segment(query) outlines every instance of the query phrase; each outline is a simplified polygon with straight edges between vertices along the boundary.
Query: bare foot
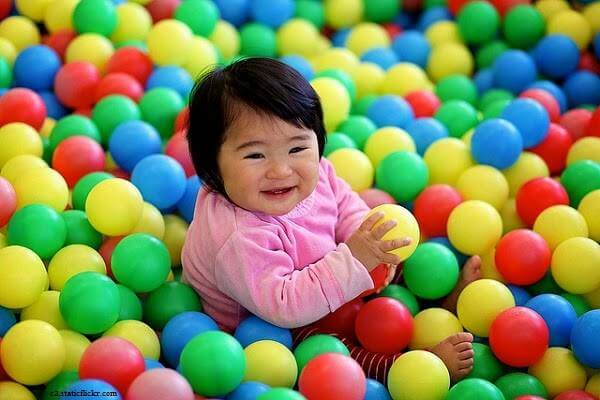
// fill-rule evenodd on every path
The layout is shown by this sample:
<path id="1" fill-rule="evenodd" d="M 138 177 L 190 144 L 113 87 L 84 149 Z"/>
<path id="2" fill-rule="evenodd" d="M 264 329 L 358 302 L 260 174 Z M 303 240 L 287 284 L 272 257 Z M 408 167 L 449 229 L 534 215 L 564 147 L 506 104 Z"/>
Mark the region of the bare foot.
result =
<path id="1" fill-rule="evenodd" d="M 473 335 L 466 332 L 461 332 L 448 337 L 429 350 L 439 357 L 445 364 L 450 374 L 451 381 L 456 382 L 469 374 L 473 368 L 474 356 L 474 352 L 472 348 Z"/>
<path id="2" fill-rule="evenodd" d="M 444 300 L 441 305 L 445 309 L 455 314 L 456 312 L 456 305 L 460 294 L 465 287 L 472 282 L 481 278 L 481 258 L 475 254 L 467 260 L 462 269 L 457 284 L 453 290 Z"/>

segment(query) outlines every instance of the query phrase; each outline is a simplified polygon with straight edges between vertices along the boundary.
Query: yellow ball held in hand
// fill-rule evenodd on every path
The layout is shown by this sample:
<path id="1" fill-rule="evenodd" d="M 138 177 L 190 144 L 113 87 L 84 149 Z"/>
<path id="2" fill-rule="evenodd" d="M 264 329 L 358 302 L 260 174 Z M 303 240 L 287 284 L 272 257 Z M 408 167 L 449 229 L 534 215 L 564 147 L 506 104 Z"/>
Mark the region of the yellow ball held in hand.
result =
<path id="1" fill-rule="evenodd" d="M 153 26 L 149 33 L 147 38 L 148 52 L 150 57 L 154 63 L 160 66 L 169 65 L 183 65 L 189 56 L 189 48 L 193 38 L 193 34 L 190 28 L 182 22 L 171 19 L 167 19 L 159 22 Z"/>
<path id="2" fill-rule="evenodd" d="M 63 248 L 56 253 L 51 260 L 48 266 L 48 272 L 50 287 L 54 290 L 61 291 L 68 279 L 82 272 L 91 271 L 106 274 L 106 268 L 104 260 L 98 252 L 89 246 L 78 244 L 73 244 Z"/>
<path id="3" fill-rule="evenodd" d="M 393 399 L 398 400 L 444 400 L 450 387 L 450 378 L 448 370 L 442 360 L 432 353 L 424 350 L 415 350 L 403 354 L 395 360 L 388 374 L 388 389 Z"/>
<path id="4" fill-rule="evenodd" d="M 48 277 L 44 264 L 37 254 L 27 248 L 20 246 L 9 246 L 0 249 L 0 306 L 15 309 L 23 308 L 33 304 L 48 287 Z"/>
<path id="5" fill-rule="evenodd" d="M 376 169 L 382 160 L 391 153 L 398 151 L 406 151 L 414 153 L 416 149 L 415 144 L 411 136 L 405 130 L 395 127 L 384 127 L 374 132 L 367 140 L 364 148 L 364 152 L 371 161 L 372 165 Z"/>
<path id="6" fill-rule="evenodd" d="M 590 238 L 600 243 L 600 188 L 589 193 L 583 198 L 578 207 L 578 211 L 584 218 L 587 224 Z"/>
<path id="7" fill-rule="evenodd" d="M 78 371 L 81 357 L 87 348 L 91 343 L 87 337 L 77 332 L 64 329 L 66 330 L 58 330 L 61 336 L 65 347 L 65 362 L 62 369 L 63 372 L 68 371 Z"/>
<path id="8" fill-rule="evenodd" d="M 427 349 L 436 345 L 451 335 L 462 332 L 463 328 L 460 322 L 456 316 L 447 310 L 440 308 L 428 308 L 418 313 L 414 318 L 414 329 L 413 336 L 409 345 L 409 349 L 416 350 Z"/>
<path id="9" fill-rule="evenodd" d="M 154 360 L 158 360 L 160 353 L 160 343 L 156 332 L 146 324 L 140 321 L 134 320 L 123 320 L 118 322 L 105 332 L 102 334 L 105 336 L 119 337 L 127 340 L 136 346 L 145 358 L 149 358 Z"/>
<path id="10" fill-rule="evenodd" d="M 574 294 L 583 294 L 591 292 L 600 287 L 600 244 L 588 238 L 576 237 L 567 240 L 558 245 L 552 254 L 551 267 L 552 275 L 558 285 L 563 289 Z"/>
<path id="11" fill-rule="evenodd" d="M 395 220 L 397 224 L 383 236 L 382 241 L 406 238 L 411 238 L 411 243 L 407 246 L 396 249 L 390 252 L 398 256 L 403 261 L 412 255 L 418 245 L 420 236 L 420 232 L 418 224 L 414 216 L 406 209 L 400 205 L 390 204 L 383 204 L 372 209 L 367 215 L 365 219 L 377 212 L 381 212 L 385 215 L 379 222 L 374 225 L 373 229 L 389 220 Z"/>
<path id="12" fill-rule="evenodd" d="M 563 392 L 570 390 L 583 390 L 586 384 L 587 376 L 585 369 L 576 359 L 571 350 L 560 347 L 550 347 L 545 353 L 541 360 L 529 367 L 528 372 L 532 375 L 539 379 L 546 389 L 550 398 L 553 398 Z"/>
<path id="13" fill-rule="evenodd" d="M 125 235 L 131 232 L 137 224 L 142 214 L 143 208 L 143 201 L 142 196 L 138 189 L 128 181 L 118 178 L 111 178 L 98 183 L 90 192 L 87 198 L 85 208 L 90 224 L 98 231 L 109 236 L 114 236 Z"/>
<path id="14" fill-rule="evenodd" d="M 256 381 L 261 382 L 273 387 L 282 387 L 293 388 L 296 381 L 298 372 L 296 361 L 291 351 L 283 345 L 275 341 L 269 340 L 260 340 L 247 346 L 244 350 L 246 358 L 246 369 L 244 377 L 244 381 Z"/>
<path id="15" fill-rule="evenodd" d="M 460 175 L 456 185 L 457 189 L 465 200 L 481 200 L 491 205 L 498 210 L 502 208 L 508 199 L 509 189 L 507 181 L 500 171 L 490 166 L 484 165 L 476 165 L 466 170 Z"/>
<path id="16" fill-rule="evenodd" d="M 342 84 L 333 78 L 325 77 L 322 77 L 311 80 L 311 84 L 319 97 L 322 105 L 324 117 L 325 127 L 328 132 L 332 132 L 342 122 L 348 118 L 351 105 L 351 100 L 347 90 Z"/>
<path id="17" fill-rule="evenodd" d="M 21 311 L 21 321 L 28 320 L 39 320 L 47 322 L 57 329 L 67 329 L 68 327 L 62 316 L 59 307 L 59 297 L 60 293 L 57 291 L 50 290 L 42 293 L 35 302 Z"/>
<path id="18" fill-rule="evenodd" d="M 280 55 L 300 55 L 305 57 L 309 57 L 315 54 L 317 50 L 317 41 L 319 37 L 319 33 L 315 26 L 304 19 L 294 18 L 282 25 L 277 32 L 277 37 L 278 51 Z"/>
<path id="19" fill-rule="evenodd" d="M 533 230 L 542 236 L 548 244 L 551 250 L 555 249 L 559 244 L 570 238 L 577 237 L 588 237 L 588 230 L 586 222 L 583 216 L 575 209 L 569 206 L 563 205 L 557 205 L 545 209 L 536 219 L 533 228 Z"/>
<path id="20" fill-rule="evenodd" d="M 485 253 L 495 246 L 502 234 L 502 220 L 497 210 L 489 204 L 479 200 L 469 200 L 458 205 L 450 214 L 447 224 L 448 237 L 453 246 L 462 253 L 472 255 Z"/>

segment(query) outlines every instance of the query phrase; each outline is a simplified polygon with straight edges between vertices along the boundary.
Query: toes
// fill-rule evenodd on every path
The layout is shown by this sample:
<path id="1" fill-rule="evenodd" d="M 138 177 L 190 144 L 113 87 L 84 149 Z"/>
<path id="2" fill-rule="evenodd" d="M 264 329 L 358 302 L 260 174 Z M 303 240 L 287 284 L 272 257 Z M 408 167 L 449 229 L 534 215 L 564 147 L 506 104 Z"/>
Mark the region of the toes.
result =
<path id="1" fill-rule="evenodd" d="M 467 358 L 469 359 L 460 360 L 457 364 L 459 369 L 471 368 L 473 366 L 474 362 L 473 358 Z"/>
<path id="2" fill-rule="evenodd" d="M 473 359 L 474 355 L 474 351 L 472 350 L 467 350 L 460 352 L 458 355 L 458 359 L 461 360 Z"/>
<path id="3" fill-rule="evenodd" d="M 455 350 L 455 351 L 459 352 L 459 353 L 464 351 L 471 350 L 472 348 L 472 343 L 467 341 L 464 341 L 454 346 Z"/>
<path id="4" fill-rule="evenodd" d="M 472 342 L 473 340 L 473 335 L 470 333 L 466 332 L 462 332 L 453 335 L 448 338 L 450 342 L 454 345 L 456 345 L 462 342 Z"/>
<path id="5" fill-rule="evenodd" d="M 475 270 L 480 269 L 481 267 L 481 259 L 478 255 L 474 255 L 468 259 L 465 265 L 465 267 L 469 267 Z"/>
<path id="6" fill-rule="evenodd" d="M 465 377 L 472 371 L 473 367 L 469 367 L 465 368 L 459 369 L 455 375 L 455 380 L 457 380 L 461 379 Z"/>

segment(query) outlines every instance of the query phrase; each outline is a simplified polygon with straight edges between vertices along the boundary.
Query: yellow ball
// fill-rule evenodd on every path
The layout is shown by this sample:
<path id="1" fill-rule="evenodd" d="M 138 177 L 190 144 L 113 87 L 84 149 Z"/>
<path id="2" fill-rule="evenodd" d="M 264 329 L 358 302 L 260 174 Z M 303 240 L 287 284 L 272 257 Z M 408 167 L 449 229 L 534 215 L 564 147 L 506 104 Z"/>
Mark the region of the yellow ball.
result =
<path id="1" fill-rule="evenodd" d="M 502 234 L 502 220 L 497 210 L 490 205 L 480 200 L 468 200 L 458 205 L 450 214 L 447 225 L 448 237 L 453 246 L 461 252 L 470 255 L 483 254 L 493 248 L 500 238 Z"/>
<path id="2" fill-rule="evenodd" d="M 583 216 L 575 209 L 569 206 L 563 205 L 557 205 L 545 209 L 537 218 L 532 229 L 541 235 L 546 241 L 552 251 L 561 243 L 568 239 L 575 237 L 588 237 L 588 230 L 586 222 Z"/>
<path id="3" fill-rule="evenodd" d="M 351 76 L 356 85 L 357 99 L 360 99 L 365 96 L 375 94 L 377 93 L 385 77 L 385 72 L 379 65 L 368 62 L 364 62 L 355 67 L 352 72 Z"/>
<path id="4" fill-rule="evenodd" d="M 460 321 L 465 328 L 474 334 L 481 337 L 487 337 L 493 321 L 502 311 L 515 306 L 515 300 L 510 290 L 502 283 L 492 279 L 479 279 L 466 286 L 459 296 L 457 304 L 457 314 Z"/>
<path id="5" fill-rule="evenodd" d="M 503 224 L 503 235 L 513 230 L 522 228 L 526 227 L 525 223 L 521 219 L 517 212 L 516 207 L 516 200 L 513 198 L 509 198 L 500 211 L 501 216 Z"/>
<path id="6" fill-rule="evenodd" d="M 15 181 L 14 188 L 17 195 L 18 205 L 18 209 L 27 205 L 37 203 L 44 204 L 55 209 L 57 212 L 61 212 L 67 207 L 69 196 L 69 192 L 67 184 L 62 176 L 56 171 L 50 168 L 34 168 L 27 171 Z"/>
<path id="7" fill-rule="evenodd" d="M 440 308 L 428 308 L 418 313 L 414 318 L 414 329 L 413 336 L 409 345 L 409 349 L 416 350 L 427 349 L 433 347 L 443 340 L 452 335 L 463 331 L 463 327 L 457 317 L 447 310 Z"/>
<path id="8" fill-rule="evenodd" d="M 136 3 L 141 5 L 145 5 L 149 4 L 152 0 L 128 0 L 131 2 Z"/>
<path id="9" fill-rule="evenodd" d="M 48 7 L 54 0 L 15 0 L 16 8 L 20 15 L 27 17 L 32 20 L 38 22 L 42 21 Z"/>
<path id="10" fill-rule="evenodd" d="M 555 14 L 561 11 L 570 9 L 569 5 L 566 1 L 562 0 L 542 0 L 535 3 L 534 5 L 544 18 L 547 21 Z"/>
<path id="11" fill-rule="evenodd" d="M 0 127 L 0 169 L 13 157 L 24 154 L 28 154 L 41 157 L 43 150 L 42 140 L 36 130 L 27 124 L 19 122 L 13 122 Z"/>
<path id="12" fill-rule="evenodd" d="M 586 19 L 590 25 L 594 34 L 598 33 L 600 30 L 600 3 L 596 2 L 595 3 L 591 3 L 586 6 L 583 11 L 583 15 Z"/>
<path id="13" fill-rule="evenodd" d="M 7 39 L 3 37 L 0 37 L 0 57 L 3 57 L 8 63 L 12 67 L 15 59 L 17 55 L 17 51 L 15 47 L 12 42 Z"/>
<path id="14" fill-rule="evenodd" d="M 474 129 L 473 128 L 469 130 L 460 138 L 465 144 L 466 144 L 468 149 L 471 149 L 471 145 L 472 137 L 474 133 Z"/>
<path id="15" fill-rule="evenodd" d="M 333 47 L 332 42 L 326 37 L 320 34 L 317 40 L 316 47 L 316 54 L 320 54 L 325 52 Z"/>
<path id="16" fill-rule="evenodd" d="M 48 168 L 48 166 L 42 158 L 28 154 L 24 154 L 13 157 L 5 163 L 0 172 L 0 175 L 13 184 L 17 181 L 18 178 L 30 170 L 40 168 Z"/>
<path id="17" fill-rule="evenodd" d="M 215 47 L 208 39 L 198 36 L 194 36 L 189 43 L 188 51 L 185 62 L 183 63 L 183 67 L 195 81 L 197 79 L 210 68 L 217 64 L 219 58 Z"/>
<path id="18" fill-rule="evenodd" d="M 154 63 L 160 66 L 169 65 L 175 65 L 180 66 L 184 64 L 191 53 L 190 47 L 193 39 L 193 34 L 189 27 L 182 22 L 176 20 L 168 19 L 159 22 L 153 26 L 149 33 L 147 38 L 148 52 L 150 57 Z"/>
<path id="19" fill-rule="evenodd" d="M 75 8 L 79 1 L 80 0 L 53 0 L 48 5 L 44 17 L 44 23 L 49 32 L 52 33 L 65 29 L 73 29 L 72 15 Z"/>
<path id="20" fill-rule="evenodd" d="M 280 55 L 300 55 L 305 57 L 309 57 L 315 54 L 317 49 L 317 41 L 319 37 L 319 32 L 313 24 L 303 19 L 295 18 L 289 20 L 280 27 L 277 32 L 277 39 L 278 51 Z"/>
<path id="21" fill-rule="evenodd" d="M 359 58 L 351 51 L 345 48 L 331 48 L 313 58 L 311 61 L 316 72 L 321 72 L 328 69 L 340 69 L 347 73 L 351 74 L 352 70 L 359 65 Z"/>
<path id="22" fill-rule="evenodd" d="M 589 22 L 583 15 L 576 11 L 570 10 L 566 10 L 555 13 L 549 20 L 547 26 L 547 34 L 563 34 L 572 38 L 575 42 L 580 50 L 585 49 L 589 44 L 592 38 L 592 29 Z"/>
<path id="23" fill-rule="evenodd" d="M 68 327 L 62 316 L 59 307 L 59 298 L 60 292 L 51 290 L 49 291 L 42 292 L 38 299 L 32 304 L 21 311 L 21 321 L 28 320 L 40 320 L 48 323 L 58 330 L 61 329 L 67 329 Z"/>
<path id="24" fill-rule="evenodd" d="M 18 382 L 27 385 L 38 385 L 48 382 L 61 371 L 65 360 L 65 350 L 62 338 L 58 331 L 51 325 L 46 322 L 37 320 L 28 320 L 16 324 L 10 328 L 3 338 L 0 350 L 0 355 L 3 366 L 8 375 Z"/>
<path id="25" fill-rule="evenodd" d="M 49 138 L 51 132 L 54 128 L 56 124 L 56 120 L 50 117 L 46 117 L 39 133 L 43 138 Z"/>
<path id="26" fill-rule="evenodd" d="M 321 77 L 312 80 L 311 84 L 319 96 L 323 110 L 325 126 L 328 132 L 332 132 L 342 122 L 348 118 L 351 106 L 351 99 L 345 87 L 338 81 L 332 78 L 326 77 Z"/>
<path id="27" fill-rule="evenodd" d="M 60 249 L 52 258 L 48 266 L 48 272 L 50 288 L 57 291 L 61 291 L 68 279 L 82 272 L 90 271 L 106 274 L 106 268 L 104 260 L 97 251 L 92 248 L 85 245 L 77 244 L 73 244 Z"/>
<path id="28" fill-rule="evenodd" d="M 147 233 L 156 237 L 157 239 L 162 240 L 164 236 L 165 229 L 165 225 L 163 217 L 159 210 L 150 203 L 144 202 L 141 216 L 138 222 L 131 232 L 132 233 Z"/>
<path id="29" fill-rule="evenodd" d="M 388 69 L 379 89 L 380 93 L 385 94 L 394 94 L 404 96 L 414 91 L 426 89 L 430 83 L 426 73 L 417 65 L 410 63 L 399 63 Z"/>
<path id="30" fill-rule="evenodd" d="M 567 166 L 572 164 L 578 161 L 585 160 L 592 160 L 600 163 L 600 137 L 583 137 L 575 142 L 570 149 L 567 156 Z"/>
<path id="31" fill-rule="evenodd" d="M 325 0 L 324 8 L 325 14 L 325 18 L 327 25 L 337 30 L 338 29 L 352 26 L 361 21 L 364 11 L 363 2 L 360 0 Z"/>
<path id="32" fill-rule="evenodd" d="M 10 381 L 0 381 L 0 400 L 36 400 L 35 396 L 24 386 L 18 383 Z"/>
<path id="33" fill-rule="evenodd" d="M 475 164 L 474 163 L 469 150 L 465 143 L 456 138 L 443 138 L 432 143 L 427 149 L 424 156 L 424 160 L 429 170 L 429 184 L 435 184 L 442 183 L 454 186 L 463 172 Z"/>
<path id="34" fill-rule="evenodd" d="M 585 219 L 588 229 L 590 238 L 600 243 L 600 188 L 589 193 L 583 198 L 578 207 L 578 211 Z"/>
<path id="35" fill-rule="evenodd" d="M 507 181 L 500 171 L 492 167 L 485 165 L 476 165 L 465 170 L 460 176 L 455 186 L 465 200 L 481 200 L 491 205 L 498 210 L 502 208 L 508 199 L 509 189 Z"/>
<path id="36" fill-rule="evenodd" d="M 472 54 L 464 45 L 452 42 L 447 42 L 433 48 L 430 54 L 428 61 L 427 70 L 430 77 L 436 82 L 448 76 L 459 74 L 470 76 L 472 73 L 474 64 Z"/>
<path id="37" fill-rule="evenodd" d="M 25 48 L 40 43 L 40 32 L 34 23 L 28 18 L 21 16 L 11 16 L 0 22 L 0 37 L 6 38 L 14 45 L 15 49 L 19 52 Z"/>
<path id="38" fill-rule="evenodd" d="M 495 248 L 493 248 L 481 256 L 481 277 L 485 279 L 491 279 L 495 280 L 499 282 L 505 282 L 505 280 L 502 276 L 498 271 L 495 262 Z"/>
<path id="39" fill-rule="evenodd" d="M 576 359 L 571 350 L 560 347 L 550 347 L 545 353 L 541 360 L 529 367 L 528 372 L 532 375 L 539 379 L 546 389 L 549 397 L 553 398 L 564 391 L 573 390 L 583 390 L 586 384 L 587 378 L 586 370 Z"/>
<path id="40" fill-rule="evenodd" d="M 69 330 L 59 330 L 59 333 L 62 337 L 65 349 L 65 362 L 61 371 L 78 371 L 81 357 L 87 348 L 91 343 L 90 340 L 80 333 Z"/>
<path id="41" fill-rule="evenodd" d="M 369 159 L 364 153 L 359 150 L 350 148 L 342 148 L 335 151 L 328 155 L 328 160 L 333 164 L 336 174 L 350 185 L 353 190 L 358 192 L 372 187 L 374 176 L 374 169 Z"/>
<path id="42" fill-rule="evenodd" d="M 463 43 L 456 23 L 451 21 L 443 20 L 445 21 L 440 21 L 433 24 L 425 31 L 425 37 L 432 47 L 438 46 L 445 43 Z"/>
<path id="43" fill-rule="evenodd" d="M 142 214 L 143 208 L 143 201 L 142 196 L 138 189 L 128 181 L 118 178 L 111 178 L 103 181 L 96 185 L 90 192 L 87 198 L 85 208 L 90 224 L 98 231 L 109 236 L 114 236 L 125 235 L 131 232 L 138 222 Z"/>
<path id="44" fill-rule="evenodd" d="M 172 266 L 175 267 L 181 265 L 181 252 L 185 241 L 188 225 L 183 219 L 175 215 L 164 215 L 165 231 L 163 242 L 166 246 L 170 255 Z"/>
<path id="45" fill-rule="evenodd" d="M 388 374 L 388 389 L 391 395 L 394 400 L 441 400 L 445 399 L 450 386 L 450 375 L 443 361 L 431 352 L 420 350 L 415 350 L 403 354 L 395 360 Z"/>
<path id="46" fill-rule="evenodd" d="M 591 292 L 583 294 L 583 296 L 591 308 L 595 309 L 600 309 L 600 286 L 599 288 Z"/>
<path id="47" fill-rule="evenodd" d="M 156 332 L 146 324 L 140 321 L 134 320 L 123 320 L 118 322 L 105 332 L 103 336 L 119 337 L 127 340 L 136 346 L 145 358 L 149 358 L 154 360 L 158 360 L 160 353 L 160 343 Z"/>
<path id="48" fill-rule="evenodd" d="M 554 251 L 552 255 L 551 268 L 552 275 L 558 285 L 565 290 L 571 293 L 578 294 L 588 293 L 594 291 L 600 287 L 600 267 L 600 244 L 588 238 L 580 237 L 575 237 L 562 242 Z"/>
<path id="49" fill-rule="evenodd" d="M 517 162 L 510 167 L 502 171 L 508 182 L 509 188 L 509 195 L 513 197 L 515 196 L 522 185 L 532 179 L 542 177 L 549 177 L 549 171 L 547 166 L 543 159 L 536 154 L 528 152 L 523 152 L 518 159 Z"/>
<path id="50" fill-rule="evenodd" d="M 111 36 L 112 43 L 118 43 L 130 40 L 137 40 L 142 41 L 146 39 L 152 27 L 152 18 L 148 11 L 141 5 L 133 3 L 123 3 L 117 6 L 116 10 L 118 18 L 118 24 Z"/>
<path id="51" fill-rule="evenodd" d="M 369 158 L 375 170 L 383 159 L 392 152 L 401 151 L 415 152 L 416 150 L 415 144 L 411 136 L 405 131 L 396 127 L 384 127 L 374 132 L 367 140 L 364 148 L 364 152 Z"/>
<path id="52" fill-rule="evenodd" d="M 385 30 L 381 25 L 370 22 L 362 22 L 352 28 L 346 40 L 346 47 L 356 54 L 359 57 L 368 50 L 377 47 L 388 47 L 390 44 L 390 40 L 389 36 Z"/>
<path id="53" fill-rule="evenodd" d="M 7 240 L 5 234 L 2 232 L 0 232 L 0 249 L 7 247 Z"/>
<path id="54" fill-rule="evenodd" d="M 240 48 L 240 37 L 238 32 L 234 26 L 225 20 L 218 21 L 216 26 L 209 38 L 210 41 L 218 48 L 225 59 L 229 59 L 239 54 Z"/>
<path id="55" fill-rule="evenodd" d="M 294 387 L 298 372 L 296 361 L 293 354 L 287 347 L 277 342 L 270 340 L 261 340 L 248 345 L 244 350 L 246 361 L 246 369 L 244 377 L 244 381 L 256 381 L 261 382 L 273 387 L 286 387 L 290 388 Z"/>
<path id="56" fill-rule="evenodd" d="M 0 249 L 0 306 L 15 309 L 23 308 L 33 304 L 48 287 L 48 277 L 44 264 L 37 254 L 27 248 L 19 246 L 9 246 Z"/>
<path id="57" fill-rule="evenodd" d="M 71 41 L 66 50 L 66 62 L 81 61 L 86 61 L 96 66 L 99 71 L 104 72 L 106 64 L 114 52 L 113 44 L 106 37 L 93 33 L 85 33 L 87 34 L 80 35 Z"/>
<path id="58" fill-rule="evenodd" d="M 392 204 L 382 204 L 372 209 L 364 219 L 377 212 L 381 212 L 385 215 L 379 222 L 374 225 L 373 229 L 385 222 L 389 220 L 395 220 L 398 224 L 383 236 L 382 240 L 390 240 L 407 237 L 411 239 L 411 244 L 402 248 L 391 251 L 390 253 L 397 255 L 404 261 L 415 251 L 420 239 L 420 231 L 419 226 L 414 216 L 406 209 L 400 205 Z"/>

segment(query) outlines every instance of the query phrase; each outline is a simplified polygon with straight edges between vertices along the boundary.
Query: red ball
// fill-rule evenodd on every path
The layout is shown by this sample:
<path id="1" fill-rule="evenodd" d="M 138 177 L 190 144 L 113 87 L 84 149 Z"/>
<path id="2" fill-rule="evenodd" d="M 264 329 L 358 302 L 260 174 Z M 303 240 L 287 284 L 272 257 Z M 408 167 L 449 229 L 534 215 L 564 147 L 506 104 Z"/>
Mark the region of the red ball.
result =
<path id="1" fill-rule="evenodd" d="M 530 0 L 491 0 L 492 5 L 495 7 L 499 14 L 503 17 L 509 10 L 518 5 L 523 4 L 531 4 Z"/>
<path id="2" fill-rule="evenodd" d="M 537 233 L 533 231 L 525 229 L 518 229 L 508 233 L 502 237 L 496 246 L 495 255 L 495 262 L 498 270 L 508 283 L 519 285 L 530 285 L 542 279 L 550 267 L 551 255 L 550 249 L 544 238 Z"/>
<path id="3" fill-rule="evenodd" d="M 528 150 L 542 157 L 548 167 L 551 175 L 559 174 L 566 166 L 566 160 L 569 150 L 573 143 L 571 136 L 566 129 L 559 125 L 551 122 L 547 135 L 543 141 L 535 147 Z"/>
<path id="4" fill-rule="evenodd" d="M 406 348 L 411 340 L 413 332 L 413 319 L 411 314 L 407 307 L 395 299 L 386 297 L 379 297 L 367 302 L 360 310 L 357 316 L 355 324 L 357 338 L 364 348 L 369 351 L 390 355 L 395 354 Z"/>
<path id="5" fill-rule="evenodd" d="M 554 400 L 599 400 L 596 396 L 582 390 L 569 390 L 559 394 L 558 396 L 554 397 Z"/>
<path id="6" fill-rule="evenodd" d="M 125 179 L 126 180 L 130 180 L 131 176 L 128 172 L 122 170 L 122 169 L 117 168 L 109 171 L 107 171 L 116 177 L 117 178 Z"/>
<path id="7" fill-rule="evenodd" d="M 491 326 L 489 334 L 489 342 L 492 350 L 499 360 L 508 365 L 514 367 L 527 367 L 537 362 L 542 358 L 548 347 L 549 339 L 549 330 L 543 318 L 537 312 L 525 307 L 512 307 L 501 312 L 494 320 Z"/>
<path id="8" fill-rule="evenodd" d="M 149 76 L 153 71 L 153 63 L 147 54 L 140 50 L 134 47 L 123 47 L 114 52 L 108 61 L 106 67 L 106 73 L 113 73 L 120 72 L 128 74 L 135 78 L 144 87 Z"/>
<path id="9" fill-rule="evenodd" d="M 550 207 L 556 205 L 568 205 L 569 201 L 568 194 L 562 185 L 558 182 L 551 178 L 545 177 L 533 179 L 525 183 L 518 191 L 516 197 L 516 206 L 517 212 L 522 221 L 529 226 L 532 226 L 541 212 Z"/>
<path id="10" fill-rule="evenodd" d="M 188 143 L 187 139 L 183 131 L 180 133 L 178 133 L 172 136 L 167 143 L 165 150 L 165 154 L 175 159 L 183 168 L 185 172 L 187 177 L 195 175 L 196 173 L 191 157 L 189 150 Z"/>
<path id="11" fill-rule="evenodd" d="M 103 171 L 105 164 L 105 154 L 101 145 L 92 139 L 86 136 L 72 136 L 60 142 L 53 153 L 52 162 L 52 167 L 62 175 L 70 188 L 74 187 L 78 180 L 89 173 L 94 172 Z"/>
<path id="12" fill-rule="evenodd" d="M 44 37 L 43 42 L 47 46 L 52 48 L 59 56 L 64 63 L 64 61 L 67 47 L 71 42 L 77 35 L 77 33 L 70 29 L 64 29 L 55 32 L 51 34 Z"/>
<path id="13" fill-rule="evenodd" d="M 392 40 L 402 32 L 402 28 L 400 26 L 390 22 L 391 23 L 386 23 L 382 25 L 384 29 L 385 29 L 388 35 Z M 405 1 L 404 5 L 405 9 L 407 6 L 406 2 Z"/>
<path id="14" fill-rule="evenodd" d="M 366 189 L 360 192 L 359 195 L 364 202 L 370 207 L 368 208 L 374 208 L 382 204 L 397 204 L 396 200 L 388 193 L 382 190 L 374 188 L 369 188 L 371 189 Z"/>
<path id="15" fill-rule="evenodd" d="M 366 377 L 360 365 L 354 360 L 348 356 L 335 353 L 326 353 L 318 356 L 309 361 L 303 369 L 298 380 L 299 391 L 308 399 L 323 400 L 363 400 L 366 392 Z"/>
<path id="16" fill-rule="evenodd" d="M 588 51 L 584 51 L 581 55 L 578 67 L 579 70 L 586 70 L 591 72 L 595 74 L 600 74 L 600 64 L 594 55 Z"/>
<path id="17" fill-rule="evenodd" d="M 9 90 L 0 97 L 0 127 L 9 123 L 16 122 L 22 122 L 31 126 L 35 129 L 39 131 L 44 123 L 47 113 L 45 104 L 39 95 L 35 92 L 29 89 L 23 88 L 15 88 Z"/>
<path id="18" fill-rule="evenodd" d="M 177 133 L 181 131 L 187 131 L 189 114 L 189 108 L 184 106 L 178 114 L 175 121 L 174 126 L 174 133 Z"/>
<path id="19" fill-rule="evenodd" d="M 522 395 L 524 396 L 519 396 L 514 399 L 516 400 L 546 400 L 543 398 L 538 396 L 532 395 Z"/>
<path id="20" fill-rule="evenodd" d="M 106 96 L 113 95 L 123 95 L 138 103 L 144 93 L 144 89 L 138 81 L 130 75 L 123 73 L 111 73 L 102 78 L 96 89 L 95 96 L 95 101 L 96 103 Z"/>
<path id="21" fill-rule="evenodd" d="M 320 320 L 316 322 L 317 326 L 326 333 L 337 333 L 351 339 L 355 339 L 355 322 L 358 312 L 364 304 L 364 302 L 361 298 L 357 298 L 343 305 L 332 313 L 328 314 Z"/>
<path id="22" fill-rule="evenodd" d="M 592 112 L 588 110 L 584 109 L 574 109 L 563 114 L 560 120 L 559 124 L 567 130 L 571 136 L 573 141 L 575 141 L 582 137 L 586 134 L 586 129 L 592 117 Z"/>
<path id="23" fill-rule="evenodd" d="M 180 4 L 182 0 L 153 0 L 145 6 L 152 18 L 154 24 L 159 21 L 166 19 L 172 19 L 176 9 Z"/>
<path id="24" fill-rule="evenodd" d="M 369 272 L 374 285 L 374 288 L 365 291 L 358 296 L 361 297 L 365 297 L 378 292 L 379 291 L 384 288 L 386 279 L 387 279 L 389 272 L 389 268 L 387 264 L 381 264 Z"/>
<path id="25" fill-rule="evenodd" d="M 113 253 L 116 246 L 125 236 L 115 236 L 113 237 L 109 237 L 105 240 L 101 246 L 98 251 L 105 263 L 108 276 L 114 279 L 112 272 L 111 263 L 111 258 Z"/>
<path id="26" fill-rule="evenodd" d="M 413 213 L 423 234 L 428 237 L 447 236 L 447 222 L 450 214 L 456 206 L 458 206 L 463 200 L 459 192 L 451 186 L 444 184 L 436 184 L 428 187 L 419 194 L 415 200 L 413 209 Z"/>
<path id="27" fill-rule="evenodd" d="M 82 108 L 81 108 L 74 110 L 74 114 L 84 116 L 91 119 L 92 117 L 92 108 L 90 107 L 84 107 Z"/>
<path id="28" fill-rule="evenodd" d="M 600 137 L 600 107 L 598 107 L 593 113 L 589 121 L 586 126 L 585 131 L 586 136 L 591 136 Z"/>
<path id="29" fill-rule="evenodd" d="M 16 209 L 17 205 L 17 200 L 16 193 L 11 183 L 6 179 L 0 176 L 0 228 L 7 224 L 14 213 Z"/>
<path id="30" fill-rule="evenodd" d="M 95 97 L 95 91 L 100 81 L 100 73 L 94 65 L 88 62 L 80 61 L 75 61 L 62 66 L 56 75 L 54 87 L 56 95 L 62 104 L 71 108 L 82 108 L 89 107 L 94 103 Z"/>
<path id="31" fill-rule="evenodd" d="M 548 92 L 542 89 L 528 89 L 521 93 L 519 97 L 532 99 L 536 101 L 545 108 L 552 122 L 558 122 L 560 118 L 560 107 L 556 99 Z"/>
<path id="32" fill-rule="evenodd" d="M 433 117 L 435 113 L 440 106 L 441 103 L 439 99 L 433 92 L 425 91 L 415 91 L 410 93 L 405 96 L 405 100 L 409 103 L 413 111 L 415 118 L 429 117 Z"/>
<path id="33" fill-rule="evenodd" d="M 453 15 L 457 15 L 460 10 L 464 5 L 470 1 L 471 0 L 448 0 L 447 3 L 448 3 L 448 7 L 451 12 Z"/>

